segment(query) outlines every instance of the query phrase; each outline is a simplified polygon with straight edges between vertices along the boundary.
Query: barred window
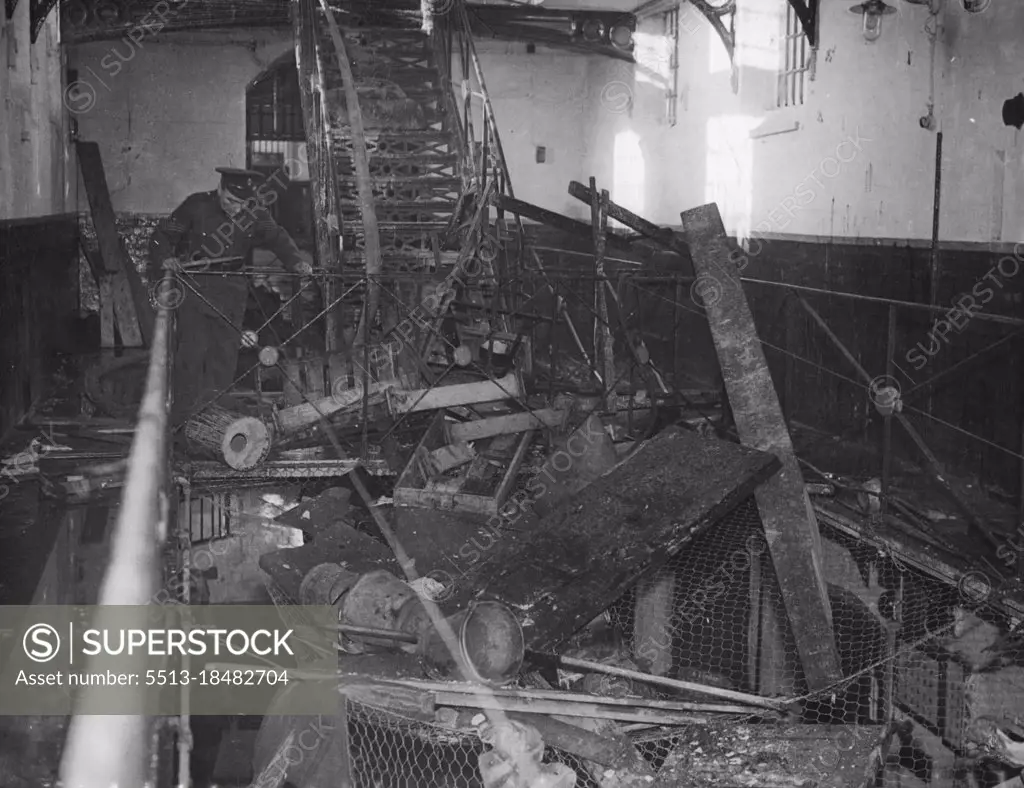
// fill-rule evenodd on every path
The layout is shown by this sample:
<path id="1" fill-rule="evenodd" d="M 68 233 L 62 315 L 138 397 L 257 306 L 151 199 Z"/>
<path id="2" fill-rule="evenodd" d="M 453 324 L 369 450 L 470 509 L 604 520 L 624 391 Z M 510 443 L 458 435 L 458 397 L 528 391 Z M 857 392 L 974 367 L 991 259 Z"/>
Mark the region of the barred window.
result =
<path id="1" fill-rule="evenodd" d="M 780 63 L 777 87 L 777 108 L 803 105 L 805 98 L 805 83 L 810 70 L 811 48 L 794 9 L 790 3 L 782 0 L 785 10 L 785 27 L 780 39 Z"/>
<path id="2" fill-rule="evenodd" d="M 678 5 L 663 14 L 663 33 L 667 47 L 668 61 L 668 68 L 666 98 L 666 118 L 669 126 L 675 126 L 678 118 L 678 81 L 679 61 L 678 57 L 680 20 L 680 9 Z"/>

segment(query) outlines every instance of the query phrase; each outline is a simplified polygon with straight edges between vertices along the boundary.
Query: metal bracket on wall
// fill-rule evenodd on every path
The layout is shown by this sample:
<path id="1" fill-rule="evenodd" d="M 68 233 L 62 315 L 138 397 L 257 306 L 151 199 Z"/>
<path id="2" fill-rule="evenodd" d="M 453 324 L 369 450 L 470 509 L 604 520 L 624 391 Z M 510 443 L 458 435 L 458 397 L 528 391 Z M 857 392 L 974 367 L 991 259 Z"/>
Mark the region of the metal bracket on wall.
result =
<path id="1" fill-rule="evenodd" d="M 735 70 L 734 54 L 735 50 L 735 28 L 736 0 L 690 0 L 693 6 L 703 14 L 717 33 L 725 46 L 731 64 Z"/>
<path id="2" fill-rule="evenodd" d="M 58 5 L 59 0 L 29 0 L 30 4 L 30 19 L 31 41 L 34 45 L 36 41 L 45 21 L 54 8 Z M 9 5 L 15 5 L 18 0 L 8 0 Z"/>
<path id="3" fill-rule="evenodd" d="M 819 0 L 788 0 L 789 5 L 793 8 L 800 22 L 807 40 L 811 47 L 817 47 L 818 43 L 817 38 L 817 25 Z"/>

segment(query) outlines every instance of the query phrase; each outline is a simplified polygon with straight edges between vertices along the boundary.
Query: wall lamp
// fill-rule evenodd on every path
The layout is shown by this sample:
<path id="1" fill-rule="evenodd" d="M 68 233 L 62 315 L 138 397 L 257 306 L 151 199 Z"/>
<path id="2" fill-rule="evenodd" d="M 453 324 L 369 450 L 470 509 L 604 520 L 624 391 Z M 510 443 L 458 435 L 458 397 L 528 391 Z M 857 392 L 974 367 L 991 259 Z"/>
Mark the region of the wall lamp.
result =
<path id="1" fill-rule="evenodd" d="M 887 4 L 882 0 L 863 0 L 865 1 L 850 8 L 850 12 L 861 14 L 863 19 L 863 35 L 866 41 L 875 41 L 881 34 L 883 16 L 895 13 L 895 9 Z"/>

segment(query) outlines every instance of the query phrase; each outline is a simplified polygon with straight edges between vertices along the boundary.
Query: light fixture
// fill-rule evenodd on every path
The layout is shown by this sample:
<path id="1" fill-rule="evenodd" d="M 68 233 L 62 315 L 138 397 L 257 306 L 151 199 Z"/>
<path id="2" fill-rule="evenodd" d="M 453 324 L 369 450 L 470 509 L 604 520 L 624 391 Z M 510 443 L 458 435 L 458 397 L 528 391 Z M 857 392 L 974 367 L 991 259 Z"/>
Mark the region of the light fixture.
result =
<path id="1" fill-rule="evenodd" d="M 863 20 L 863 35 L 866 41 L 875 41 L 881 34 L 883 16 L 895 13 L 895 9 L 887 4 L 882 0 L 863 0 L 865 1 L 850 8 L 850 12 L 862 14 Z"/>

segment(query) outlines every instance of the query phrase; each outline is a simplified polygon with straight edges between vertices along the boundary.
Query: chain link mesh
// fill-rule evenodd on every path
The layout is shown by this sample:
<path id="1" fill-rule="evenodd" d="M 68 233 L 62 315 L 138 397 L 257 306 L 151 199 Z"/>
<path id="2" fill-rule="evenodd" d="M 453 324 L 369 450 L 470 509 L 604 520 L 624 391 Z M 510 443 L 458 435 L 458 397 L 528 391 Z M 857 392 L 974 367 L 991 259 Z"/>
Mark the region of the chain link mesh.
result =
<path id="1" fill-rule="evenodd" d="M 795 722 L 831 725 L 836 762 L 864 734 L 885 730 L 885 762 L 873 787 L 981 785 L 997 781 L 1014 746 L 1012 731 L 1022 729 L 1011 713 L 1013 687 L 1024 690 L 1024 680 L 1007 687 L 1005 675 L 1016 676 L 1012 663 L 1023 655 L 1007 636 L 1010 618 L 997 603 L 973 604 L 956 585 L 908 566 L 887 551 L 843 533 L 822 518 L 825 575 L 844 682 L 824 693 L 809 694 L 756 507 L 752 498 L 684 548 L 673 560 L 625 594 L 603 616 L 618 636 L 610 643 L 578 635 L 563 652 L 611 664 L 631 664 L 651 673 L 750 693 L 797 700 Z M 352 703 L 349 722 L 352 774 L 358 788 L 476 788 L 482 784 L 476 759 L 485 748 L 474 728 L 452 729 L 434 723 L 406 719 L 392 712 Z M 686 728 L 623 725 L 639 752 L 656 773 L 675 751 L 693 745 Z M 563 674 L 563 687 L 601 694 L 680 699 L 680 695 L 639 685 Z M 582 760 L 549 745 L 544 758 L 573 767 L 580 788 L 599 785 Z M 754 718 L 731 714 L 723 720 L 739 724 Z M 1000 740 L 996 726 L 1012 735 Z M 715 702 L 696 694 L 687 700 Z M 986 709 L 984 719 L 969 709 Z"/>

